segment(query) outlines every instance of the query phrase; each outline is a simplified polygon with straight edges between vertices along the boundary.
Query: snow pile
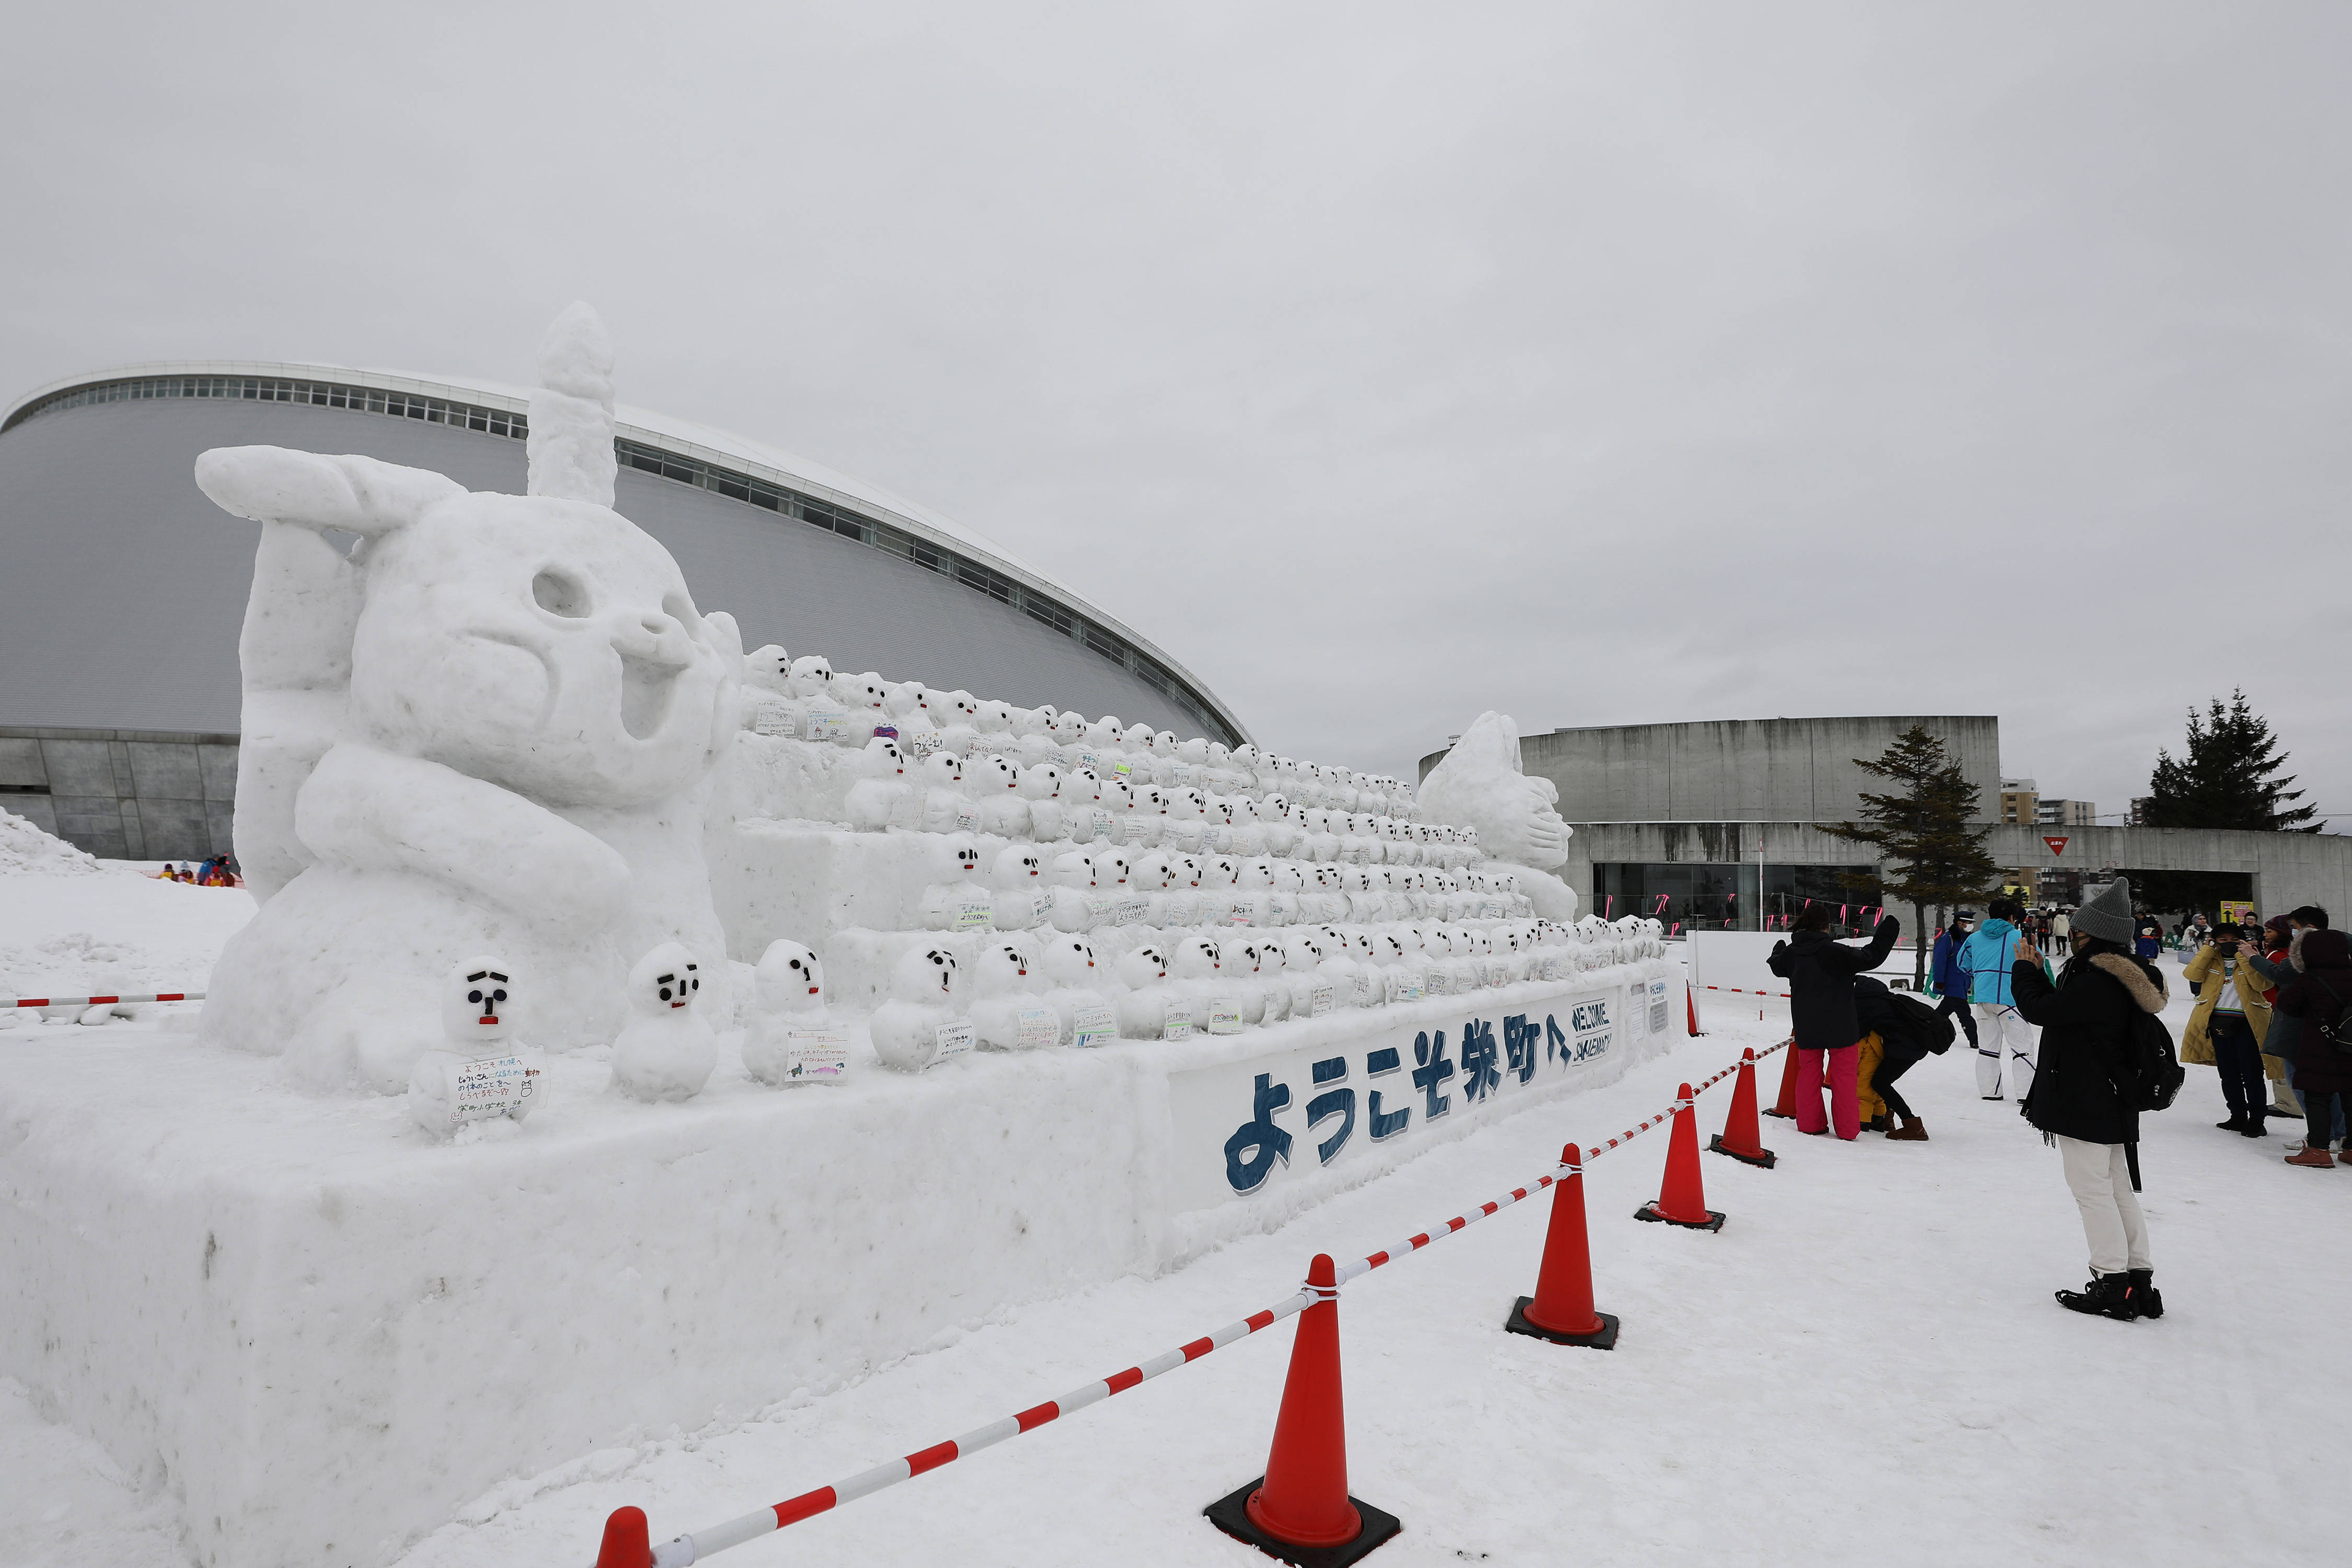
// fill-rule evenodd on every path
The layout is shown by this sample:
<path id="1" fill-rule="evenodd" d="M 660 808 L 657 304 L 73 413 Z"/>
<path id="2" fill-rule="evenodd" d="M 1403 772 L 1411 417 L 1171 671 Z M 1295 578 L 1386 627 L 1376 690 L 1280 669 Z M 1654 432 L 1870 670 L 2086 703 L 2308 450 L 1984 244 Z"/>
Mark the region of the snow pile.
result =
<path id="1" fill-rule="evenodd" d="M 0 875 L 82 876 L 99 873 L 107 869 L 94 857 L 47 833 L 28 820 L 0 809 Z"/>

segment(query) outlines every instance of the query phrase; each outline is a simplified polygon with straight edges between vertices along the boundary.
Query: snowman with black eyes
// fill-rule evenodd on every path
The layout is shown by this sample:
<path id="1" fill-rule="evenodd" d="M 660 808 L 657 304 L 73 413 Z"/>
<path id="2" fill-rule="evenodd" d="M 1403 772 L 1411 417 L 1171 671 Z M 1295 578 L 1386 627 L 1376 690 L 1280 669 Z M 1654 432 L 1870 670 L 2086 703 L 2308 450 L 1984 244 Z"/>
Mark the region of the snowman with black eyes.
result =
<path id="1" fill-rule="evenodd" d="M 612 1048 L 613 1086 L 635 1098 L 649 1101 L 683 1100 L 701 1092 L 717 1063 L 717 1037 L 698 1009 L 702 978 L 699 963 L 681 943 L 666 942 L 650 951 L 631 971 L 625 990 L 633 1012 Z"/>
<path id="2" fill-rule="evenodd" d="M 446 1046 L 425 1051 L 412 1068 L 406 1098 L 413 1119 L 427 1131 L 447 1137 L 467 1122 L 504 1117 L 520 1122 L 543 1096 L 541 1058 L 513 1037 L 518 1005 L 512 965 L 494 955 L 460 960 L 443 983 L 441 1013 Z"/>

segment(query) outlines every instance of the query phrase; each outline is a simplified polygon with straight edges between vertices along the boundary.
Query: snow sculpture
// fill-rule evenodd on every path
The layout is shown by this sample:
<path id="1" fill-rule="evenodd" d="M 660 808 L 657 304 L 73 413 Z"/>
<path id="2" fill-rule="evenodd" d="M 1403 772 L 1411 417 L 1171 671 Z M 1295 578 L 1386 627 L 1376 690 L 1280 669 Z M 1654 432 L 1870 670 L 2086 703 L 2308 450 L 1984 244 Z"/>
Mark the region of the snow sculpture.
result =
<path id="1" fill-rule="evenodd" d="M 1124 989 L 1116 1002 L 1118 1033 L 1123 1038 L 1152 1040 L 1166 1037 L 1171 1015 L 1182 1017 L 1189 1032 L 1190 1016 L 1183 1002 L 1169 984 L 1168 961 L 1158 944 L 1148 942 L 1137 944 L 1117 961 L 1116 973 Z"/>
<path id="2" fill-rule="evenodd" d="M 959 959 L 943 945 L 910 948 L 894 965 L 889 997 L 873 1015 L 869 1029 L 877 1056 L 884 1065 L 901 1071 L 919 1072 L 969 1047 L 969 1037 L 960 1043 L 955 1034 L 964 987 Z"/>
<path id="3" fill-rule="evenodd" d="M 839 1082 L 845 1074 L 845 1037 L 830 1029 L 821 965 L 815 953 L 801 943 L 779 938 L 768 946 L 756 967 L 754 997 L 742 1042 L 742 1058 L 747 1072 L 756 1080 L 775 1088 L 814 1082 Z"/>
<path id="4" fill-rule="evenodd" d="M 557 319 L 541 350 L 541 392 L 534 396 L 529 497 L 470 492 L 441 475 L 371 460 L 259 447 L 211 449 L 196 460 L 196 481 L 219 506 L 263 525 L 241 645 L 245 700 L 235 839 L 260 913 L 228 944 L 212 977 L 202 1028 L 206 1039 L 285 1058 L 302 1079 L 398 1092 L 436 1035 L 435 985 L 460 953 L 496 950 L 535 978 L 537 1037 L 560 1051 L 613 1040 L 623 1018 L 625 956 L 669 940 L 722 952 L 701 848 L 708 776 L 736 728 L 743 653 L 730 616 L 699 614 L 668 552 L 614 510 L 610 353 L 593 312 L 574 305 Z M 358 534 L 347 557 L 322 535 Z"/>
<path id="5" fill-rule="evenodd" d="M 1003 935 L 982 945 L 975 957 L 971 1016 L 979 1047 L 999 1051 L 1045 1048 L 1059 1043 L 1058 1015 L 1039 995 L 1034 952 L 1025 935 Z"/>
<path id="6" fill-rule="evenodd" d="M 1576 919 L 1577 897 L 1551 870 L 1565 863 L 1570 829 L 1556 811 L 1558 791 L 1549 781 L 1527 777 L 1522 770 L 1518 731 L 1513 719 L 1491 710 L 1480 714 L 1422 784 L 1417 797 L 1422 815 L 1432 821 L 1470 828 L 1490 861 L 1518 877 L 1520 889 L 1532 900 L 1537 912 L 1564 922 Z"/>
<path id="7" fill-rule="evenodd" d="M 687 1100 L 700 1092 L 717 1065 L 716 1036 L 699 1010 L 702 984 L 700 966 L 688 948 L 667 942 L 646 954 L 628 973 L 627 991 L 634 1013 L 614 1043 L 612 1086 L 635 1098 L 649 1101 Z"/>
<path id="8" fill-rule="evenodd" d="M 406 1092 L 411 1117 L 426 1131 L 446 1136 L 467 1122 L 498 1116 L 521 1121 L 537 1103 L 538 1056 L 512 1038 L 520 1004 L 510 964 L 495 955 L 460 959 L 442 982 L 440 1012 L 445 1045 L 422 1052 L 412 1068 Z"/>

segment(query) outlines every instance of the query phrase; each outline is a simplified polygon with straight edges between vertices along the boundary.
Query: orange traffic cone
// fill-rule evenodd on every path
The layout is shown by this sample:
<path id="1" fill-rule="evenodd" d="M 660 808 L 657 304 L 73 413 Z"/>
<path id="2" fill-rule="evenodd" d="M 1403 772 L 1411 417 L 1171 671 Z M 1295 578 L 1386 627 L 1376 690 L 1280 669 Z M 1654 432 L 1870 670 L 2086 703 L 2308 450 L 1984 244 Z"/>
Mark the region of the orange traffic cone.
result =
<path id="1" fill-rule="evenodd" d="M 1688 1083 L 1680 1086 L 1660 1197 L 1636 1211 L 1635 1218 L 1717 1232 L 1725 1222 L 1726 1215 L 1706 1209 L 1696 1130 L 1694 1099 Z"/>
<path id="2" fill-rule="evenodd" d="M 646 1515 L 636 1507 L 625 1506 L 614 1510 L 608 1518 L 595 1568 L 650 1568 L 652 1559 Z"/>
<path id="3" fill-rule="evenodd" d="M 1695 994 L 1691 987 L 1686 984 L 1685 990 L 1688 1022 L 1688 1036 L 1696 1037 L 1701 1034 L 1698 1018 L 1696 1011 Z"/>
<path id="4" fill-rule="evenodd" d="M 1553 1204 L 1535 1297 L 1519 1297 L 1506 1324 L 1507 1331 L 1564 1344 L 1612 1350 L 1619 1333 L 1620 1319 L 1594 1310 L 1579 1145 L 1566 1144 L 1560 1161 L 1567 1173 L 1555 1184 Z"/>
<path id="5" fill-rule="evenodd" d="M 1793 1120 L 1795 1116 L 1798 1052 L 1793 1041 L 1785 1047 L 1786 1060 L 1775 1106 L 1764 1114 Z"/>
<path id="6" fill-rule="evenodd" d="M 1754 1075 L 1754 1050 L 1744 1048 L 1725 1130 L 1709 1140 L 1709 1150 L 1762 1168 L 1771 1169 L 1777 1162 L 1774 1153 L 1761 1146 Z"/>
<path id="7" fill-rule="evenodd" d="M 1319 1298 L 1301 1313 L 1265 1474 L 1204 1510 L 1208 1518 L 1225 1532 L 1301 1568 L 1340 1568 L 1356 1562 L 1401 1531 L 1397 1518 L 1348 1495 L 1335 1264 L 1327 1254 L 1315 1257 L 1306 1283 Z"/>

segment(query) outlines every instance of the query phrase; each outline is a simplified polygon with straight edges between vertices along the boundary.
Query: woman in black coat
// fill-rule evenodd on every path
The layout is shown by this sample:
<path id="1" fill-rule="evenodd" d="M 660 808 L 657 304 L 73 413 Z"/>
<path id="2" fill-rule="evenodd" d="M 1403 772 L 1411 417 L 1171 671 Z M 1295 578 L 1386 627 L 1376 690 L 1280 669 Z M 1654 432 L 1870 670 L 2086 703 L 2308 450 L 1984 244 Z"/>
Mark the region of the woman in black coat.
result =
<path id="1" fill-rule="evenodd" d="M 2053 985 L 2028 941 L 2018 942 L 2011 974 L 2018 1013 L 2042 1030 L 2036 1074 L 2021 1111 L 2061 1152 L 2067 1182 L 2078 1205 L 2090 1249 L 2091 1279 L 2083 1291 L 2057 1291 L 2057 1300 L 2071 1310 L 2121 1319 L 2161 1315 L 2161 1300 L 2153 1288 L 2146 1223 L 2133 1191 L 2126 1146 L 2137 1143 L 2137 1112 L 2119 1095 L 2115 1083 L 2124 1074 L 2135 1013 L 2159 1014 L 2169 998 L 2162 973 L 2130 953 L 2129 885 L 2119 880 L 2101 891 L 2105 902 L 2122 904 L 2120 917 L 2087 902 L 2069 935 L 2074 952 Z M 2117 935 L 2093 935 L 2111 924 Z"/>
<path id="2" fill-rule="evenodd" d="M 2342 931 L 2315 929 L 2304 931 L 2290 959 L 2302 972 L 2278 991 L 2277 1010 L 2300 1021 L 2292 1068 L 2294 1088 L 2303 1096 L 2307 1129 L 2304 1149 L 2287 1157 L 2286 1163 L 2314 1168 L 2331 1168 L 2335 1163 L 2327 1153 L 2338 1094 L 2352 1095 L 2352 1058 L 2327 1040 L 2323 1030 L 2335 1026 L 2345 1008 L 2352 1005 L 2352 943 Z M 2352 1163 L 2352 1146 L 2347 1146 L 2345 1159 Z"/>

